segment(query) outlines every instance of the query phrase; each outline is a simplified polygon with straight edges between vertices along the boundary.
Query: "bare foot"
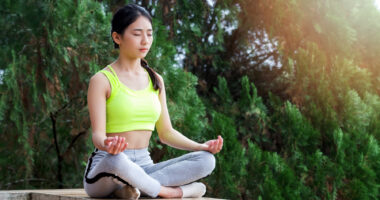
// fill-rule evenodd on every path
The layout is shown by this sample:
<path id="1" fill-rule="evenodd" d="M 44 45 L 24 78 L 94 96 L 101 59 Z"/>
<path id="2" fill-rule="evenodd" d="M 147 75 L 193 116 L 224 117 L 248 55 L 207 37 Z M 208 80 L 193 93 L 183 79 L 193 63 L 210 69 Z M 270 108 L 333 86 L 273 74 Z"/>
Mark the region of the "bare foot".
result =
<path id="1" fill-rule="evenodd" d="M 183 193 L 182 194 L 182 189 L 180 187 L 176 186 L 171 187 L 167 186 L 161 186 L 161 189 L 159 194 L 157 195 L 164 198 L 171 198 L 182 197 Z"/>

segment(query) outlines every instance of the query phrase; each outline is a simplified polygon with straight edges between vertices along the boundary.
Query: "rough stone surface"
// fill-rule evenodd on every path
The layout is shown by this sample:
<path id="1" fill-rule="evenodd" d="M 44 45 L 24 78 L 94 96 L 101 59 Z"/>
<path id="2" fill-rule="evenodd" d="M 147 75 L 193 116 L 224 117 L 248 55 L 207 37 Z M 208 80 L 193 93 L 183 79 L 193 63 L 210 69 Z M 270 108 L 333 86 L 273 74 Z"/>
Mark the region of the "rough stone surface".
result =
<path id="1" fill-rule="evenodd" d="M 75 188 L 71 189 L 45 189 L 23 190 L 0 190 L 0 199 L 3 200 L 78 200 L 82 199 L 93 200 L 103 200 L 99 198 L 90 198 L 85 192 L 83 188 Z M 193 200 L 219 200 L 221 199 L 206 197 L 200 198 L 173 198 L 169 199 L 157 198 L 155 199 L 170 200 L 180 199 Z M 148 197 L 141 197 L 138 199 L 154 200 Z"/>

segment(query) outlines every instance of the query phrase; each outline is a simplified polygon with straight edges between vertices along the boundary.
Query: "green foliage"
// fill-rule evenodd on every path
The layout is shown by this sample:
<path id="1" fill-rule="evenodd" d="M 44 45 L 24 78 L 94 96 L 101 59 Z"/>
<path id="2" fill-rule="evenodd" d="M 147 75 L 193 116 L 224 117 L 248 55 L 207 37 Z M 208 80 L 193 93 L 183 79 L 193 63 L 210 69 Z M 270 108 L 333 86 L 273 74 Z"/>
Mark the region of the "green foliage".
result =
<path id="1" fill-rule="evenodd" d="M 7 144 L 1 145 L 0 152 L 2 158 L 12 158 L 6 166 L 2 165 L 1 175 L 2 179 L 1 188 L 42 188 L 77 187 L 81 185 L 82 176 L 69 176 L 65 174 L 83 174 L 83 162 L 88 154 L 82 154 L 92 148 L 84 139 L 90 126 L 87 109 L 85 105 L 87 84 L 91 74 L 99 69 L 99 65 L 93 64 L 109 60 L 110 56 L 98 57 L 109 51 L 111 46 L 107 33 L 109 29 L 108 23 L 111 15 L 104 12 L 101 4 L 91 1 L 81 1 L 76 3 L 71 1 L 45 2 L 41 1 L 13 1 L 4 3 L 3 11 L 10 14 L 0 22 L 5 27 L 4 32 L 13 33 L 12 37 L 2 35 L 5 47 L 0 59 L 7 64 L 3 66 L 4 73 L 2 77 L 0 110 L 2 114 L 0 126 L 2 141 L 8 141 Z M 39 177 L 41 181 L 29 181 Z M 9 168 L 14 176 L 9 177 Z M 52 176 L 58 181 L 50 181 Z M 75 143 L 84 143 L 79 146 Z"/>
<path id="2" fill-rule="evenodd" d="M 149 9 L 153 14 L 154 42 L 146 60 L 164 78 L 169 112 L 173 127 L 191 139 L 200 143 L 222 136 L 224 140 L 223 150 L 216 155 L 216 167 L 214 172 L 202 181 L 207 184 L 207 196 L 232 199 L 379 199 L 380 173 L 380 96 L 379 40 L 378 36 L 380 13 L 374 6 L 372 0 L 325 1 L 265 1 L 259 0 L 237 1 L 203 1 L 179 1 L 174 4 L 163 1 L 150 1 Z M 0 88 L 0 178 L 0 188 L 8 189 L 82 187 L 83 174 L 87 159 L 94 147 L 91 140 L 91 129 L 86 102 L 86 94 L 89 78 L 117 56 L 109 32 L 112 12 L 124 3 L 109 1 L 13 1 L 5 0 L 2 5 L 0 25 L 4 28 L 0 35 L 2 70 Z M 159 143 L 157 132 L 153 132 L 150 148 L 162 161 L 187 153 Z M 268 60 L 275 62 L 275 68 L 268 70 Z M 35 178 L 42 181 L 34 182 Z"/>
<path id="3" fill-rule="evenodd" d="M 343 119 L 342 120 L 344 125 L 343 126 L 345 130 L 348 130 L 356 132 L 361 132 L 366 133 L 367 131 L 367 127 L 369 126 L 371 114 L 370 109 L 362 100 L 358 94 L 355 90 L 349 90 L 345 96 L 343 97 L 344 99 L 344 106 L 343 104 L 344 110 L 342 114 Z"/>
<path id="4" fill-rule="evenodd" d="M 248 199 L 304 199 L 312 199 L 313 195 L 311 189 L 302 184 L 294 173 L 294 172 L 280 156 L 276 153 L 263 151 L 255 144 L 250 141 L 247 143 L 249 144 L 246 157 L 247 156 L 249 159 L 247 170 L 250 177 L 246 179 Z"/>
<path id="5" fill-rule="evenodd" d="M 378 142 L 380 139 L 380 112 L 378 112 L 380 109 L 380 96 L 373 94 L 366 92 L 368 93 L 365 93 L 363 100 L 366 105 L 367 108 L 369 108 L 369 123 L 367 131 L 375 137 Z"/>
<path id="6" fill-rule="evenodd" d="M 226 115 L 212 111 L 211 115 L 212 119 L 208 133 L 209 138 L 217 138 L 218 135 L 221 135 L 226 142 L 223 146 L 223 149 L 220 153 L 216 154 L 216 167 L 214 172 L 212 173 L 213 177 L 210 177 L 208 182 L 212 185 L 212 194 L 220 196 L 224 198 L 233 199 L 240 199 L 242 191 L 241 191 L 240 187 L 247 175 L 245 168 L 248 159 L 244 156 L 245 151 L 237 139 L 237 132 L 235 128 L 234 121 Z"/>
<path id="7" fill-rule="evenodd" d="M 333 172 L 336 178 L 337 184 L 341 192 L 341 197 L 345 199 L 349 198 L 356 199 L 376 199 L 379 194 L 379 176 L 377 172 L 379 171 L 379 158 L 380 154 L 379 149 L 379 145 L 372 135 L 368 135 L 361 132 L 356 132 L 352 133 L 344 132 L 340 129 L 334 131 L 333 137 L 336 148 L 334 152 L 333 160 L 335 161 L 336 166 Z"/>
<path id="8" fill-rule="evenodd" d="M 291 104 L 289 101 L 286 101 L 284 110 L 281 112 L 283 113 L 278 120 L 274 120 L 274 123 L 278 123 L 279 128 L 278 132 L 281 132 L 283 136 L 283 142 L 284 146 L 286 146 L 288 151 L 291 150 L 301 150 L 305 153 L 308 153 L 308 150 L 310 153 L 315 152 L 319 145 L 320 136 L 318 131 L 314 129 L 308 120 L 304 118 L 296 106 Z"/>

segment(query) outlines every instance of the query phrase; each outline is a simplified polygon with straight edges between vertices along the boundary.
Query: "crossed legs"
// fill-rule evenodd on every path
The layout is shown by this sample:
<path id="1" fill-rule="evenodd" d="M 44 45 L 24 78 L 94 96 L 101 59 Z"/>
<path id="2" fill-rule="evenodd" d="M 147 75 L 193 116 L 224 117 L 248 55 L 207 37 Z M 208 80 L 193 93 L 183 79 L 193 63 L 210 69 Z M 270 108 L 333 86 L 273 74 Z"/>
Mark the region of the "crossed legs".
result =
<path id="1" fill-rule="evenodd" d="M 179 187 L 168 187 L 171 186 L 178 186 L 187 184 L 200 179 L 206 177 L 211 174 L 215 167 L 215 158 L 213 154 L 209 152 L 205 151 L 194 151 L 196 152 L 191 152 L 178 157 L 174 158 L 144 167 L 143 167 L 147 174 L 160 182 L 161 185 L 167 187 L 162 187 L 160 191 L 159 196 L 166 197 L 181 197 L 182 193 Z"/>
<path id="2" fill-rule="evenodd" d="M 106 152 L 97 150 L 93 152 L 88 161 L 85 172 L 83 182 L 85 190 L 90 197 L 105 197 L 111 194 L 112 192 L 126 184 L 130 185 L 139 189 L 144 194 L 154 198 L 158 196 L 167 197 L 180 194 L 179 187 L 170 188 L 169 186 L 180 186 L 210 175 L 215 167 L 215 158 L 212 153 L 205 151 L 196 151 L 185 154 L 181 156 L 157 163 L 153 164 L 140 165 L 133 161 L 124 152 L 114 155 L 110 154 Z M 145 155 L 143 159 L 151 159 Z"/>
<path id="3" fill-rule="evenodd" d="M 209 152 L 205 151 L 195 151 L 193 152 L 187 153 L 178 157 L 170 159 L 160 162 L 144 167 L 144 169 L 148 175 L 159 181 L 163 186 L 177 186 L 187 184 L 209 175 L 210 175 L 215 167 L 215 158 L 213 154 Z"/>

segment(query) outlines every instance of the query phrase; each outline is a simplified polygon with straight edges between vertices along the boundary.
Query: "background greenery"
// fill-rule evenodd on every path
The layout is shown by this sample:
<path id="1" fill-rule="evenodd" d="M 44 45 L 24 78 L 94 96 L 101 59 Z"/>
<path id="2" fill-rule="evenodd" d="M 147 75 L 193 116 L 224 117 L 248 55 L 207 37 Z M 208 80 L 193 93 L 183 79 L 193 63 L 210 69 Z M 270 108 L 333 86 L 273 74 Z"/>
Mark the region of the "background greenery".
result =
<path id="1" fill-rule="evenodd" d="M 149 64 L 165 78 L 168 107 L 174 128 L 195 141 L 204 142 L 222 135 L 224 142 L 223 150 L 216 155 L 217 165 L 211 176 L 201 179 L 207 186 L 206 196 L 234 199 L 379 199 L 380 169 L 380 34 L 380 12 L 372 0 L 279 0 L 267 1 L 263 0 L 173 1 L 166 0 L 122 1 L 115 0 L 101 1 L 70 1 L 4 0 L 0 8 L 1 17 L 0 86 L 0 189 L 53 188 L 81 188 L 87 159 L 94 147 L 91 141 L 91 130 L 86 99 L 89 77 L 117 58 L 118 52 L 114 50 L 110 34 L 110 23 L 113 13 L 126 3 L 135 2 L 147 8 L 153 16 L 154 43 L 147 57 Z M 155 130 L 149 147 L 154 163 L 187 153 L 160 143 Z"/>

